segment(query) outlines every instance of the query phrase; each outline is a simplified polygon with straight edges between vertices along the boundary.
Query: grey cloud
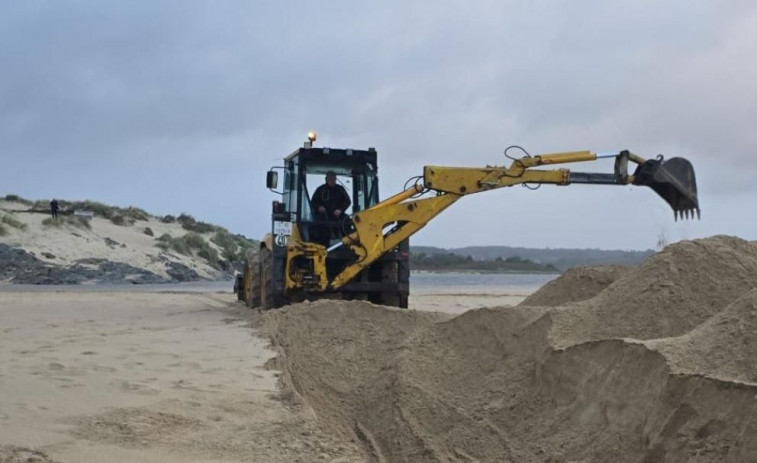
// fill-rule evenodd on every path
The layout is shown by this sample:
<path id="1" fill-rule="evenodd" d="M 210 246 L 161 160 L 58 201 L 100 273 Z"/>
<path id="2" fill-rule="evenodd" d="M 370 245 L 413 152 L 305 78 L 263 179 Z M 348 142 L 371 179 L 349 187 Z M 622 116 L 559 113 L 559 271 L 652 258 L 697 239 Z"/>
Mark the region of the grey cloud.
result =
<path id="1" fill-rule="evenodd" d="M 703 204 L 719 211 L 691 229 L 669 224 L 669 209 L 649 191 L 544 188 L 536 193 L 514 189 L 480 198 L 467 198 L 420 234 L 430 245 L 486 243 L 649 247 L 666 226 L 683 238 L 718 231 L 753 236 L 756 231 L 727 211 L 744 206 L 755 192 L 755 100 L 757 7 L 745 0 L 719 4 L 703 0 L 673 3 L 631 0 L 619 2 L 386 2 L 370 4 L 342 1 L 316 6 L 309 2 L 6 2 L 0 9 L 0 60 L 5 64 L 0 80 L 0 186 L 31 197 L 70 195 L 137 205 L 163 213 L 185 210 L 256 237 L 266 231 L 262 221 L 273 198 L 261 185 L 265 170 L 301 144 L 305 131 L 316 128 L 327 146 L 379 147 L 383 195 L 391 194 L 426 164 L 481 165 L 506 162 L 501 153 L 508 144 L 521 144 L 534 153 L 580 149 L 604 150 L 630 148 L 644 155 L 684 155 L 696 164 Z M 564 233 L 557 235 L 540 226 L 557 207 Z M 472 216 L 482 223 L 474 231 L 455 227 Z M 491 212 L 494 202 L 507 206 L 502 216 Z M 55 166 L 56 177 L 32 175 Z M 575 167 L 588 170 L 607 169 L 600 164 Z M 596 231 L 597 238 L 587 238 L 586 229 Z"/>

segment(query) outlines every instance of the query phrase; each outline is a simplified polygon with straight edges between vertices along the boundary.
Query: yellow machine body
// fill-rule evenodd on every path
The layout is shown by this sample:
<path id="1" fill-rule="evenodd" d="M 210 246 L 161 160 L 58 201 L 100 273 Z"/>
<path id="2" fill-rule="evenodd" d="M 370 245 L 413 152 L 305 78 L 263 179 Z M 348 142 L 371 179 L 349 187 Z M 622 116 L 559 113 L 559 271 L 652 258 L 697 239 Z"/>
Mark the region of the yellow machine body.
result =
<path id="1" fill-rule="evenodd" d="M 350 216 L 352 229 L 341 238 L 341 242 L 327 249 L 324 245 L 306 241 L 297 223 L 292 224 L 292 232 L 286 244 L 284 296 L 291 297 L 297 294 L 336 292 L 401 242 L 417 232 L 443 211 L 465 195 L 521 184 L 543 184 L 566 185 L 576 183 L 649 186 L 671 205 L 677 218 L 699 213 L 699 208 L 694 173 L 690 163 L 682 158 L 647 160 L 626 151 L 599 156 L 591 151 L 575 151 L 514 158 L 509 166 L 463 167 L 424 166 L 423 181 L 366 209 L 358 211 Z M 566 168 L 554 169 L 538 169 L 538 167 L 580 162 L 595 161 L 600 158 L 615 157 L 615 171 L 611 174 L 575 173 Z M 339 270 L 336 275 L 329 275 L 327 261 L 332 248 L 347 246 L 354 255 L 353 261 Z M 244 279 L 246 291 L 255 287 L 254 275 L 245 272 Z M 629 161 L 639 165 L 632 176 L 626 171 Z M 272 247 L 270 235 L 262 247 Z M 433 195 L 420 197 L 428 192 Z"/>

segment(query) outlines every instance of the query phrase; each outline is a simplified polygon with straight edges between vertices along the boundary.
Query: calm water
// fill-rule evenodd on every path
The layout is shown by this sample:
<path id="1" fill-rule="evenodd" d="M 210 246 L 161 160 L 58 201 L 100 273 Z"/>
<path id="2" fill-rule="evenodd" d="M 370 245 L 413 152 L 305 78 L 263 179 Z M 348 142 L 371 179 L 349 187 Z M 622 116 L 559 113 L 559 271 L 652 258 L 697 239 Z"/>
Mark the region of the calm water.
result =
<path id="1" fill-rule="evenodd" d="M 453 273 L 411 272 L 411 293 L 422 294 L 451 294 L 460 293 L 464 294 L 475 293 L 482 294 L 533 291 L 560 275 L 554 274 L 500 274 L 488 273 L 484 274 L 472 273 Z"/>
<path id="2" fill-rule="evenodd" d="M 494 293 L 521 291 L 532 291 L 558 276 L 554 274 L 495 274 L 411 272 L 411 292 L 417 294 Z M 85 291 L 100 292 L 121 291 L 156 292 L 232 292 L 233 280 L 228 281 L 194 282 L 167 284 L 145 284 L 141 285 L 125 284 L 79 285 L 16 285 L 0 284 L 0 292 L 25 290 L 32 291 L 55 291 L 78 292 Z"/>

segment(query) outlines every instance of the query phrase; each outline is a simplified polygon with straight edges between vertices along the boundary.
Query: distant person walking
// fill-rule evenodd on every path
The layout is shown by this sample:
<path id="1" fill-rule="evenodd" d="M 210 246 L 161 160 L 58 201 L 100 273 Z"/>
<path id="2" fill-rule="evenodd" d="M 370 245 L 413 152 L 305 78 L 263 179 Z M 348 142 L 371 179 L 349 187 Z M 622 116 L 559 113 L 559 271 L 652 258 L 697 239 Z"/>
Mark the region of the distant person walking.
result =
<path id="1" fill-rule="evenodd" d="M 52 199 L 50 203 L 50 208 L 51 214 L 53 218 L 57 218 L 58 217 L 59 205 L 56 199 Z"/>

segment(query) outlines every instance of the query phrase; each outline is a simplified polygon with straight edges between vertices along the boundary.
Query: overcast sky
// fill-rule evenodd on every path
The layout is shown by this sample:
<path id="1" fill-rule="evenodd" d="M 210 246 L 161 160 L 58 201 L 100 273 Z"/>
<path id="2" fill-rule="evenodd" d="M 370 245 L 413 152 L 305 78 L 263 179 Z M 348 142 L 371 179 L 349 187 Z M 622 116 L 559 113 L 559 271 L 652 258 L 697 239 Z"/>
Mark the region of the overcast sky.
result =
<path id="1" fill-rule="evenodd" d="M 416 235 L 412 243 L 438 246 L 491 245 L 652 249 L 661 235 L 672 241 L 725 233 L 757 240 L 757 1 L 550 1 L 332 1 L 323 3 L 300 1 L 64 1 L 0 0 L 0 194 L 14 193 L 29 198 L 91 199 L 120 206 L 135 205 L 155 214 L 187 213 L 257 239 L 270 229 L 270 203 L 278 197 L 265 189 L 265 171 L 303 143 L 307 130 L 318 130 L 320 146 L 378 148 L 382 199 L 400 190 L 408 177 L 421 174 L 423 165 L 480 166 L 503 163 L 502 149 L 511 144 L 524 145 L 532 154 L 587 149 L 600 152 L 627 148 L 643 156 L 684 156 L 693 162 L 698 179 L 702 221 L 674 222 L 671 209 L 648 188 L 575 185 L 567 187 L 544 186 L 535 192 L 517 187 L 465 197 Z M 575 170 L 612 170 L 611 161 L 569 166 Z"/>

